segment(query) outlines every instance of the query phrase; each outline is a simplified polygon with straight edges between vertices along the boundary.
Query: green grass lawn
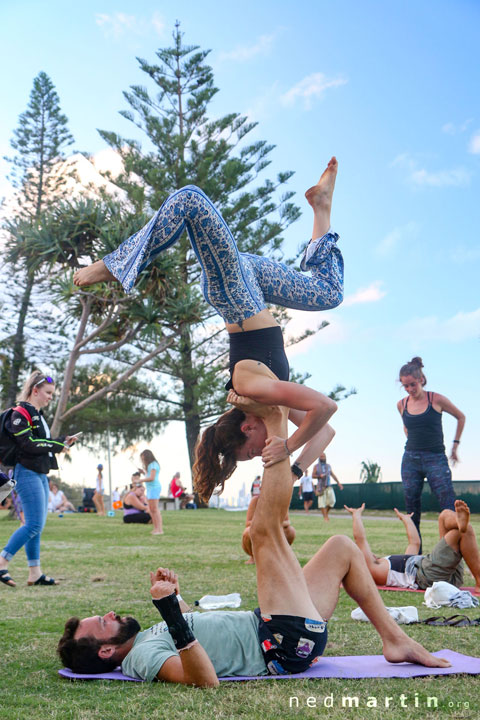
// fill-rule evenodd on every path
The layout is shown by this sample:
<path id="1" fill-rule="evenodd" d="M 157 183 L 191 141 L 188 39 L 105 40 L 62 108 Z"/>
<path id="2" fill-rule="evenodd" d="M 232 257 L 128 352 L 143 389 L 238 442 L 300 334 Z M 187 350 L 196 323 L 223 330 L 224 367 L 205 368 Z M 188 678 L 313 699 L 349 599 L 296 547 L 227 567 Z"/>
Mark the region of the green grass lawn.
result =
<path id="1" fill-rule="evenodd" d="M 149 527 L 123 525 L 120 517 L 102 518 L 92 515 L 49 516 L 42 540 L 42 568 L 62 582 L 58 587 L 26 587 L 27 570 L 23 549 L 9 566 L 18 587 L 11 589 L 0 584 L 0 718 L 60 719 L 187 718 L 202 720 L 237 718 L 320 718 L 413 718 L 446 717 L 479 718 L 480 677 L 460 676 L 380 680 L 266 681 L 224 684 L 212 691 L 170 685 L 105 682 L 70 682 L 59 678 L 55 649 L 67 617 L 103 614 L 110 610 L 135 616 L 144 628 L 160 620 L 150 601 L 148 571 L 161 565 L 173 568 L 179 573 L 182 596 L 190 604 L 205 594 L 241 593 L 243 610 L 256 607 L 255 567 L 245 566 L 240 541 L 246 514 L 215 510 L 164 512 L 165 536 L 151 536 Z M 351 621 L 350 612 L 357 605 L 341 590 L 339 603 L 329 624 L 329 639 L 326 655 L 381 654 L 381 643 L 371 624 Z M 316 514 L 293 514 L 292 521 L 298 532 L 293 548 L 303 565 L 330 534 L 341 533 L 351 536 L 351 519 L 334 513 L 328 525 Z M 472 655 L 480 655 L 479 628 L 444 628 L 420 626 L 407 628 L 408 633 L 432 651 L 448 648 Z M 364 521 L 373 550 L 383 554 L 403 552 L 406 544 L 401 522 L 367 515 Z M 422 605 L 423 593 L 382 593 L 386 605 L 417 605 L 421 619 L 434 614 L 455 614 L 455 609 L 432 611 Z M 426 516 L 422 526 L 425 548 L 430 550 L 438 536 L 433 514 Z M 0 547 L 17 525 L 2 514 L 0 518 Z M 341 708 L 342 696 L 358 696 L 360 708 Z M 438 698 L 438 709 L 427 708 L 427 697 Z M 325 697 L 333 695 L 333 708 L 323 706 Z M 378 702 L 378 709 L 366 706 L 372 696 Z M 480 522 L 473 517 L 475 529 L 480 538 Z M 468 610 L 469 617 L 479 616 L 479 610 Z M 385 709 L 385 698 L 391 696 L 390 707 Z M 400 694 L 407 695 L 402 708 Z"/>

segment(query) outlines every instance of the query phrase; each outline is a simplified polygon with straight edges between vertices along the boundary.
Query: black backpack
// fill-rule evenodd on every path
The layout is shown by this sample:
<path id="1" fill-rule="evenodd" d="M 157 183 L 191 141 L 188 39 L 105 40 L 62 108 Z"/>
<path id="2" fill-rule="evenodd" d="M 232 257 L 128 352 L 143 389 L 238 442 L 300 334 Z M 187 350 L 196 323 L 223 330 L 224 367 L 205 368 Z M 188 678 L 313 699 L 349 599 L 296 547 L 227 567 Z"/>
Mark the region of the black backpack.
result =
<path id="1" fill-rule="evenodd" d="M 6 428 L 6 422 L 14 411 L 20 413 L 27 421 L 32 428 L 32 419 L 29 412 L 24 408 L 20 406 L 7 409 L 0 416 L 0 463 L 6 467 L 13 467 L 17 461 L 17 445 L 13 436 Z"/>

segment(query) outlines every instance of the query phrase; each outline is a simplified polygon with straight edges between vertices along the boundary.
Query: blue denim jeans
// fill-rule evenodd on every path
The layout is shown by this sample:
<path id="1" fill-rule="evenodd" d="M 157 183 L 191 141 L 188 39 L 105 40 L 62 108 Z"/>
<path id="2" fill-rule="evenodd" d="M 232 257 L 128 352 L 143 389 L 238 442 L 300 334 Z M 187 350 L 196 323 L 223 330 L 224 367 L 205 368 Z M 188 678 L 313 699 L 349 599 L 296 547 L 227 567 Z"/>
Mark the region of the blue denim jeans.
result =
<path id="1" fill-rule="evenodd" d="M 187 186 L 171 194 L 146 226 L 127 239 L 114 251 L 103 258 L 104 264 L 122 284 L 125 291 L 130 292 L 138 276 L 158 254 L 173 245 L 186 229 L 193 250 L 202 269 L 201 287 L 205 300 L 230 324 L 239 323 L 265 309 L 267 302 L 290 308 L 315 311 L 329 309 L 338 305 L 343 300 L 343 258 L 337 246 L 338 234 L 330 232 L 315 240 L 315 244 L 304 257 L 301 264 L 302 270 L 310 270 L 312 274 L 307 276 L 282 263 L 260 256 L 239 252 L 230 230 L 211 200 L 196 186 Z"/>
<path id="2" fill-rule="evenodd" d="M 40 565 L 40 537 L 47 518 L 49 491 L 48 479 L 45 474 L 37 473 L 24 467 L 20 464 L 16 464 L 14 473 L 14 477 L 17 483 L 15 490 L 20 497 L 24 512 L 25 524 L 14 532 L 0 555 L 9 561 L 24 545 L 27 558 L 27 565 L 31 567 Z"/>

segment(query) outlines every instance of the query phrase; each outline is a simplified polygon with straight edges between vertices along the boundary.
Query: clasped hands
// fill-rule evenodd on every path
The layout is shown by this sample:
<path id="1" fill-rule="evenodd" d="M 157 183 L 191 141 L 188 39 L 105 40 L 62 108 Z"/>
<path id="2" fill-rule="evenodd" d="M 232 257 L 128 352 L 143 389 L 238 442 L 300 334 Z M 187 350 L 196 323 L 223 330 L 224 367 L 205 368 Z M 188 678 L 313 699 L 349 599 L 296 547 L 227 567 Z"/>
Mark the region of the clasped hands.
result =
<path id="1" fill-rule="evenodd" d="M 179 588 L 178 575 L 173 571 L 167 568 L 158 568 L 156 572 L 150 572 L 150 580 L 151 584 L 150 593 L 153 599 L 159 600 L 174 593 L 178 595 L 180 591 Z"/>

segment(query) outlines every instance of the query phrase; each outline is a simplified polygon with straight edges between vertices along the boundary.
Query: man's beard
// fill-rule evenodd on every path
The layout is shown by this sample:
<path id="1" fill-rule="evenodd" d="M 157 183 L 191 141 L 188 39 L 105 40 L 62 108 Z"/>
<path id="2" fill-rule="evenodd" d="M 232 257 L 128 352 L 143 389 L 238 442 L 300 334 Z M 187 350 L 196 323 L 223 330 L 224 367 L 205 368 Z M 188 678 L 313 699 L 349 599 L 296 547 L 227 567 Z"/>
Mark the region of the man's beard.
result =
<path id="1" fill-rule="evenodd" d="M 141 629 L 140 625 L 136 619 L 130 616 L 128 616 L 123 619 L 118 615 L 116 618 L 120 624 L 120 628 L 117 634 L 108 640 L 106 644 L 120 645 L 135 636 Z"/>

